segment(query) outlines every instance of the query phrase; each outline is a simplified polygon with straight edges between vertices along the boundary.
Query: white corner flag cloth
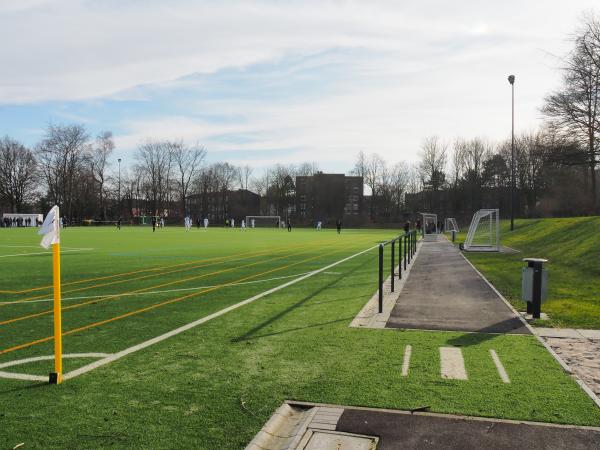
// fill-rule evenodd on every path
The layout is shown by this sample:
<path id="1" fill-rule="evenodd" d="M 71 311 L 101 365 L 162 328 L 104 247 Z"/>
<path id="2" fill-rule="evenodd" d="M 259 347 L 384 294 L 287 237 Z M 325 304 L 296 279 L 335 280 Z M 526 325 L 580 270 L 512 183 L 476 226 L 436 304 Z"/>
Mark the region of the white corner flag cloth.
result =
<path id="1" fill-rule="evenodd" d="M 54 206 L 49 212 L 46 217 L 38 233 L 40 235 L 44 235 L 40 245 L 46 249 L 47 249 L 53 244 L 60 242 L 59 221 L 59 206 Z"/>

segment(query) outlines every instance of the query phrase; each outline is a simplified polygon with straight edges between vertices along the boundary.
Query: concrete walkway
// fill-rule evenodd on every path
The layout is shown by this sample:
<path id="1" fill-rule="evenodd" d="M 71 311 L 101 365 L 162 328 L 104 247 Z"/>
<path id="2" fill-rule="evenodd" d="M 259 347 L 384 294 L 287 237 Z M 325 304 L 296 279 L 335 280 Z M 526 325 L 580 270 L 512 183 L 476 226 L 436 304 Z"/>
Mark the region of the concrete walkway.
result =
<path id="1" fill-rule="evenodd" d="M 447 241 L 440 242 L 422 242 L 418 257 L 414 261 L 412 269 L 387 322 L 386 327 L 396 328 L 496 333 L 530 334 L 529 330 L 517 316 L 504 302 L 500 297 L 462 256 L 457 248 Z"/>

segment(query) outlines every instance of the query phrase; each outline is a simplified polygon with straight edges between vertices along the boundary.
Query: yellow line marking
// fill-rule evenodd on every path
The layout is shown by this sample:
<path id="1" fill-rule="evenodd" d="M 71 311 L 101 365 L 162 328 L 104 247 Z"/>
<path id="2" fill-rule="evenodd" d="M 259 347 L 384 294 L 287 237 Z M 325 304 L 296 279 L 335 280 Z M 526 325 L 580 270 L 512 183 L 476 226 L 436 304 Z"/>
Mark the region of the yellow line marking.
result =
<path id="1" fill-rule="evenodd" d="M 151 289 L 155 289 L 175 284 L 177 284 L 213 275 L 217 275 L 242 268 L 249 267 L 263 263 L 280 259 L 282 259 L 291 255 L 286 253 L 285 255 L 277 258 L 270 258 L 266 260 L 262 260 L 248 264 L 225 269 L 181 279 L 155 285 L 123 293 L 124 294 L 129 294 L 143 292 Z M 44 311 L 1 321 L 0 326 L 6 325 L 24 320 L 35 318 L 50 314 L 53 312 L 52 308 Z M 86 305 L 98 303 L 102 301 L 117 300 L 121 298 L 121 296 L 112 295 L 98 299 L 95 299 L 67 306 L 62 308 L 62 311 L 73 309 Z M 296 254 L 302 254 L 312 250 L 310 249 Z M 177 271 L 167 272 L 168 273 L 172 273 Z"/>
<path id="2" fill-rule="evenodd" d="M 154 309 L 173 303 L 181 301 L 193 297 L 217 290 L 232 283 L 236 283 L 281 270 L 300 264 L 325 256 L 337 253 L 346 249 L 344 248 L 341 250 L 337 250 L 327 253 L 322 254 L 299 261 L 245 277 L 239 279 L 221 286 L 217 286 L 209 289 L 168 300 L 136 310 L 117 316 L 90 324 L 63 332 L 61 336 L 65 336 L 92 328 L 100 326 Z M 11 347 L 0 351 L 0 355 L 8 353 L 52 340 L 54 336 L 50 336 L 26 343 Z"/>
<path id="3" fill-rule="evenodd" d="M 190 270 L 233 261 L 246 259 L 250 257 L 257 256 L 267 253 L 269 253 L 273 250 L 248 253 L 243 257 L 239 257 L 239 255 L 232 255 L 225 257 L 221 257 L 220 260 L 215 260 L 209 263 L 186 267 L 169 271 L 151 274 L 104 283 L 101 283 L 76 289 L 66 290 L 62 293 L 68 293 L 85 291 L 94 288 L 130 282 L 134 280 L 139 280 Z M 12 304 L 24 303 L 30 301 L 44 298 L 48 295 L 45 294 L 14 301 Z M 6 304 L 2 304 L 1 306 L 6 306 Z"/>
<path id="4" fill-rule="evenodd" d="M 67 286 L 106 279 L 114 278 L 128 275 L 132 275 L 151 271 L 155 271 L 188 265 L 192 265 L 201 262 L 208 262 L 230 257 L 235 256 L 242 256 L 256 253 L 254 252 L 246 252 L 236 255 L 231 255 L 227 257 L 219 257 L 203 259 L 170 265 L 152 267 L 133 271 L 104 276 L 85 279 L 64 283 L 62 283 L 62 287 Z M 42 290 L 49 289 L 53 289 L 53 284 L 44 286 L 20 290 L 4 291 L 0 291 L 2 293 L 10 293 L 19 294 Z M 269 251 L 279 250 L 278 248 L 272 249 Z"/>

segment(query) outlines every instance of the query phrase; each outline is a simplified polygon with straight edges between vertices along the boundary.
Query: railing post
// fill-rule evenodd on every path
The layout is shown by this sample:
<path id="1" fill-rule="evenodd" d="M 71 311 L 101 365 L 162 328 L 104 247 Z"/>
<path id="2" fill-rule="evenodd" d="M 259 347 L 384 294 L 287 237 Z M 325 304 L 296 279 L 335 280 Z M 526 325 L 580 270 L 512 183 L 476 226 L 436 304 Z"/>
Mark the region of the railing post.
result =
<path id="1" fill-rule="evenodd" d="M 404 239 L 404 269 L 406 272 L 407 268 L 408 248 L 408 235 L 405 234 Z"/>
<path id="2" fill-rule="evenodd" d="M 379 271 L 378 282 L 379 302 L 379 313 L 383 313 L 383 257 L 384 245 L 380 243 L 379 248 Z"/>
<path id="3" fill-rule="evenodd" d="M 395 237 L 391 242 L 391 266 L 390 270 L 391 282 L 391 292 L 394 292 L 395 288 Z"/>
<path id="4" fill-rule="evenodd" d="M 403 247 L 402 245 L 403 237 L 399 235 L 398 240 L 399 245 L 398 250 L 399 263 L 398 265 L 399 271 L 398 276 L 399 274 L 399 279 L 402 279 L 402 255 Z"/>
<path id="5" fill-rule="evenodd" d="M 411 262 L 412 250 L 412 234 L 409 234 L 408 237 L 408 242 L 409 246 L 408 253 L 408 264 L 412 263 Z"/>

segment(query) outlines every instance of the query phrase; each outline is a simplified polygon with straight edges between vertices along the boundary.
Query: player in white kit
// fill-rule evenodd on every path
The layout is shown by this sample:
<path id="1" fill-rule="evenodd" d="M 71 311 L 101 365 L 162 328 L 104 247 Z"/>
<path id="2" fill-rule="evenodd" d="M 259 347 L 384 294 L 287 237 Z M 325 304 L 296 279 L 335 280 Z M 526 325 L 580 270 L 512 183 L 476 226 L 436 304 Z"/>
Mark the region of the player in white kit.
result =
<path id="1" fill-rule="evenodd" d="M 204 228 L 206 232 L 209 223 L 208 218 L 204 218 L 203 224 L 204 222 Z"/>

